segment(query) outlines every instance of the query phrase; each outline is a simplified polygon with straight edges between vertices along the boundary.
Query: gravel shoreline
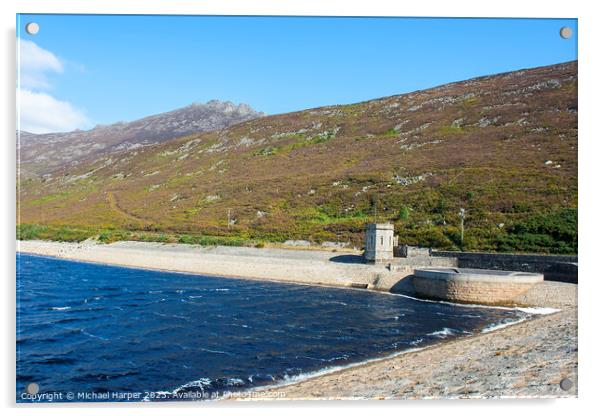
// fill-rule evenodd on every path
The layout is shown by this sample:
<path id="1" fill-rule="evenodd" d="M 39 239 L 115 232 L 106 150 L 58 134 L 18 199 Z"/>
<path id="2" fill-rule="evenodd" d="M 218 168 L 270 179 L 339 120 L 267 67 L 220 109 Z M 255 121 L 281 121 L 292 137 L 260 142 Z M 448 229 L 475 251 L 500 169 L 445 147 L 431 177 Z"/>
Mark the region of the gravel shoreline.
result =
<path id="1" fill-rule="evenodd" d="M 265 389 L 261 393 L 268 397 L 287 400 L 304 399 L 414 399 L 437 398 L 549 398 L 577 396 L 577 326 L 575 310 L 567 310 L 480 335 L 454 340 L 425 349 L 311 378 L 289 385 Z M 567 391 L 560 388 L 560 380 L 569 378 L 575 384 Z"/>

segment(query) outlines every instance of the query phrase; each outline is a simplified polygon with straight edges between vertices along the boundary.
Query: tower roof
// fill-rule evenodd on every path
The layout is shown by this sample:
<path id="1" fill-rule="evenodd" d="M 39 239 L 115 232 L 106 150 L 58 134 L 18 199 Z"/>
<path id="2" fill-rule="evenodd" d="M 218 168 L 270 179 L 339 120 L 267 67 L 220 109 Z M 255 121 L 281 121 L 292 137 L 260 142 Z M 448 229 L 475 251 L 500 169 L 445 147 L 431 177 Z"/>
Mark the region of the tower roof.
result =
<path id="1" fill-rule="evenodd" d="M 366 224 L 366 230 L 394 230 L 394 225 L 391 223 L 370 223 Z"/>

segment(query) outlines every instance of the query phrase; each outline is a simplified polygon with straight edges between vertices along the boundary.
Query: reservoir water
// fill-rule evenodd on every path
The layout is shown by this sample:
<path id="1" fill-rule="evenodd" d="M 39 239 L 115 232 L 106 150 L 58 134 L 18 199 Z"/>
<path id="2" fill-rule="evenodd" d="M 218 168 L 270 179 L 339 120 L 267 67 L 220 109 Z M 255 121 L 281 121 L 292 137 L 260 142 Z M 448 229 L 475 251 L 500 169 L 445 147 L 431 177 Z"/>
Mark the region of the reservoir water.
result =
<path id="1" fill-rule="evenodd" d="M 17 258 L 17 400 L 27 402 L 33 399 L 23 394 L 30 383 L 37 383 L 40 394 L 56 393 L 53 400 L 77 401 L 118 400 L 164 400 L 209 397 L 218 393 L 244 391 L 253 387 L 284 382 L 326 368 L 342 366 L 479 332 L 493 326 L 524 319 L 529 315 L 521 310 L 463 306 L 358 290 L 306 286 L 135 269 L 61 260 L 38 256 L 19 254 Z M 133 396 L 119 395 L 127 392 L 142 394 Z"/>

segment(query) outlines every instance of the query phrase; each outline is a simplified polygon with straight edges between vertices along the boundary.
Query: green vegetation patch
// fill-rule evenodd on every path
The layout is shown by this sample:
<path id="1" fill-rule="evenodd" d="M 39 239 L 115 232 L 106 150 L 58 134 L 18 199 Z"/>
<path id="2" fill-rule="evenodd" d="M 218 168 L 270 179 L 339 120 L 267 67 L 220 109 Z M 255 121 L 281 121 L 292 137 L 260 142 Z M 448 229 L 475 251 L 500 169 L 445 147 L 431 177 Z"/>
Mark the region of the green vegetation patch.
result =
<path id="1" fill-rule="evenodd" d="M 278 154 L 284 154 L 305 147 L 325 143 L 333 139 L 336 135 L 331 132 L 324 132 L 309 138 L 296 134 L 295 135 L 298 139 L 292 143 L 276 146 L 269 146 L 261 149 L 253 153 L 254 156 L 270 156 Z"/>
<path id="2" fill-rule="evenodd" d="M 448 126 L 444 126 L 440 127 L 439 132 L 443 134 L 448 135 L 460 134 L 464 132 L 464 128 L 462 126 L 456 125 L 450 125 Z"/>
<path id="3" fill-rule="evenodd" d="M 40 198 L 28 201 L 28 204 L 36 206 L 41 205 L 45 203 L 56 201 L 67 199 L 70 195 L 70 193 L 68 192 L 63 192 L 59 193 L 46 195 Z"/>
<path id="4" fill-rule="evenodd" d="M 355 210 L 347 212 L 341 212 L 342 210 L 333 204 L 329 205 L 325 205 L 316 207 L 309 207 L 298 212 L 298 222 L 306 222 L 309 224 L 337 224 L 349 222 L 355 222 L 358 220 L 367 220 L 367 214 L 360 210 Z"/>
<path id="5" fill-rule="evenodd" d="M 20 240 L 45 240 L 67 242 L 80 242 L 89 238 L 96 238 L 99 242 L 108 244 L 119 241 L 135 241 L 192 244 L 207 246 L 254 246 L 262 242 L 238 236 L 220 236 L 200 235 L 178 234 L 155 232 L 136 231 L 119 229 L 106 229 L 98 230 L 86 228 L 63 226 L 32 224 L 21 224 L 17 226 L 17 238 Z"/>
<path id="6" fill-rule="evenodd" d="M 184 244 L 190 244 L 206 246 L 243 246 L 248 245 L 246 240 L 242 238 L 238 237 L 214 236 L 208 236 L 202 235 L 198 236 L 194 235 L 180 235 L 177 242 Z"/>
<path id="7" fill-rule="evenodd" d="M 17 227 L 17 239 L 22 240 L 49 240 L 67 242 L 80 242 L 94 236 L 95 232 L 89 229 L 66 226 L 43 225 L 33 224 L 19 224 Z"/>
<path id="8" fill-rule="evenodd" d="M 508 252 L 540 252 L 556 254 L 573 254 L 577 253 L 578 247 L 578 214 L 576 208 L 566 208 L 548 213 L 531 216 L 509 227 L 508 233 L 499 240 L 498 247 L 499 251 Z"/>
<path id="9" fill-rule="evenodd" d="M 395 128 L 391 128 L 389 129 L 383 133 L 383 136 L 386 137 L 395 137 L 399 135 L 399 132 L 394 129 Z"/>

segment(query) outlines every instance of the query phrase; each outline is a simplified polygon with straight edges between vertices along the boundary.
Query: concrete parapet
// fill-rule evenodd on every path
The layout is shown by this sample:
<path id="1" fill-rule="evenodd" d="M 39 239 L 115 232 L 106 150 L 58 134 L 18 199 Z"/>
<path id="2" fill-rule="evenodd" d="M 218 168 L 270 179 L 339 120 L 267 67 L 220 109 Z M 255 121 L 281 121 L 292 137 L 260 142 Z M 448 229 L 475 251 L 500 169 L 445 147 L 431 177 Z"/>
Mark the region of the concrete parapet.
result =
<path id="1" fill-rule="evenodd" d="M 513 270 L 534 273 L 543 273 L 545 280 L 550 280 L 573 283 L 578 283 L 578 257 L 569 255 L 518 254 L 502 253 L 466 252 L 438 251 L 432 250 L 432 256 L 442 258 L 456 258 L 458 262 L 458 267 L 465 268 L 503 270 Z"/>
<path id="2" fill-rule="evenodd" d="M 456 258 L 448 257 L 414 257 L 410 258 L 395 258 L 389 262 L 391 270 L 395 270 L 399 268 L 408 267 L 414 268 L 425 267 L 457 267 L 458 263 Z"/>

